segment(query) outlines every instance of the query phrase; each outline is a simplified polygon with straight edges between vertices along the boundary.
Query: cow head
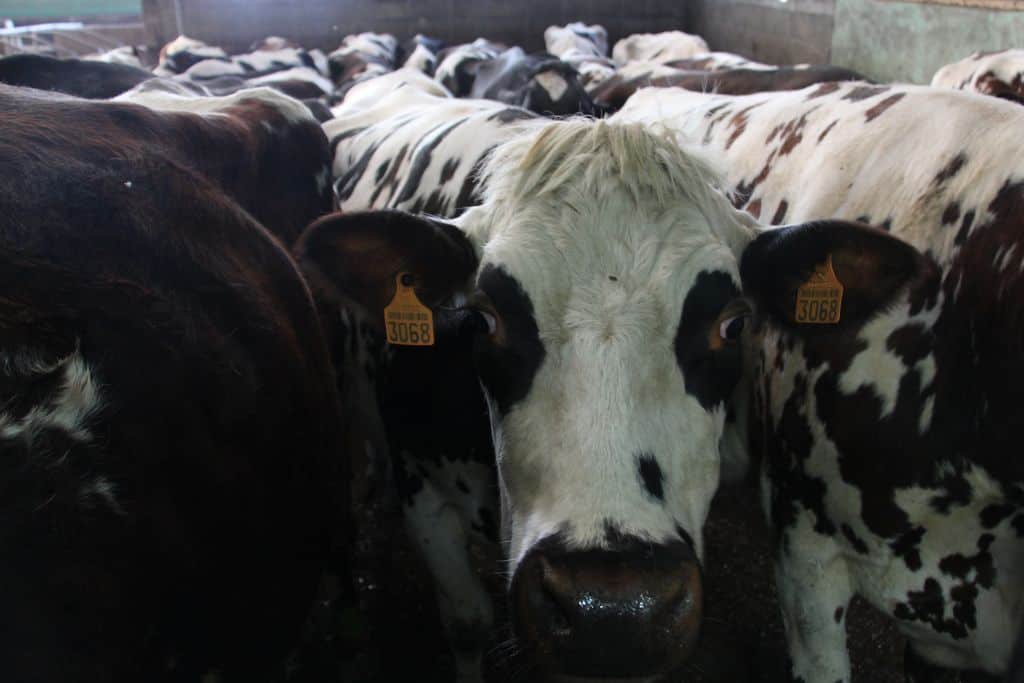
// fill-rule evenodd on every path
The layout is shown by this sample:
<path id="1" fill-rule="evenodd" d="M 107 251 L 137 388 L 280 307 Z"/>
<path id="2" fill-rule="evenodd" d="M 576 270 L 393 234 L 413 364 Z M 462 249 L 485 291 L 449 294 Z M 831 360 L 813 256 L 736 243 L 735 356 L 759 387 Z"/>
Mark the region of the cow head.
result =
<path id="1" fill-rule="evenodd" d="M 510 560 L 509 593 L 517 643 L 546 676 L 642 678 L 668 672 L 681 663 L 696 642 L 702 613 L 702 527 L 718 484 L 727 410 L 743 374 L 743 328 L 751 307 L 741 292 L 739 259 L 758 229 L 752 218 L 734 209 L 717 189 L 716 174 L 672 139 L 635 126 L 575 120 L 556 123 L 497 148 L 484 173 L 485 200 L 454 223 L 390 212 L 334 215 L 312 225 L 297 251 L 316 288 L 336 289 L 360 302 L 381 321 L 399 272 L 410 273 L 420 299 L 443 320 L 456 315 L 462 332 L 473 334 L 470 357 L 488 400 L 502 494 L 502 526 Z"/>

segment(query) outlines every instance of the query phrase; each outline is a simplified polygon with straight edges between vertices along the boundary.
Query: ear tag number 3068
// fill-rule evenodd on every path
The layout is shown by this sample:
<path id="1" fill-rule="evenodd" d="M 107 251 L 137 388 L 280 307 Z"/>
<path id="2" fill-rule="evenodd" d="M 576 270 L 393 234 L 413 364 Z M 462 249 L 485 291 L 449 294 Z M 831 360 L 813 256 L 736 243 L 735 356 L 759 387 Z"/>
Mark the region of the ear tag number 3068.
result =
<path id="1" fill-rule="evenodd" d="M 408 273 L 399 273 L 396 278 L 396 289 L 394 297 L 384 310 L 387 343 L 396 345 L 419 346 L 432 346 L 434 342 L 434 327 L 432 311 L 420 302 L 411 283 L 412 279 Z"/>
<path id="2" fill-rule="evenodd" d="M 796 299 L 795 321 L 799 323 L 818 324 L 837 324 L 840 320 L 843 294 L 844 288 L 836 276 L 832 266 L 832 258 L 830 254 L 825 262 L 817 266 L 808 280 L 798 288 Z"/>

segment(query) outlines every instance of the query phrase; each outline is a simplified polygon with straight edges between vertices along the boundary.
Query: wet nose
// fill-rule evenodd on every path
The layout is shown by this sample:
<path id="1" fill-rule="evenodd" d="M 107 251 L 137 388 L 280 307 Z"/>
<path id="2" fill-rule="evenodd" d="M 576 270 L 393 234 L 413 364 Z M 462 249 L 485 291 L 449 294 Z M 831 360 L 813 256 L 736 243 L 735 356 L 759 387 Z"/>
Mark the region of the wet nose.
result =
<path id="1" fill-rule="evenodd" d="M 550 545 L 532 550 L 519 565 L 512 585 L 513 609 L 518 641 L 536 656 L 539 665 L 551 672 L 567 676 L 619 678 L 651 676 L 671 671 L 685 659 L 697 641 L 702 613 L 701 569 L 690 547 L 682 542 L 663 545 L 645 545 L 629 551 L 586 550 L 572 551 Z"/>

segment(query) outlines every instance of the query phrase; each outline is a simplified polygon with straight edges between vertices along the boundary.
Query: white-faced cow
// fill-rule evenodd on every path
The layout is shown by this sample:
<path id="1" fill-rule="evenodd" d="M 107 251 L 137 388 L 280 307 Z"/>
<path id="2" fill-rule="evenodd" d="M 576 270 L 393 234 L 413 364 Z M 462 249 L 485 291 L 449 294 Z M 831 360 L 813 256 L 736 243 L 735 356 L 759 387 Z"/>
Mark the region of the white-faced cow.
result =
<path id="1" fill-rule="evenodd" d="M 632 61 L 646 61 L 663 62 L 690 58 L 696 55 L 709 52 L 709 47 L 702 37 L 678 31 L 668 31 L 655 34 L 634 34 L 620 40 L 613 47 L 612 58 L 620 66 Z"/>
<path id="2" fill-rule="evenodd" d="M 501 524 L 508 560 L 509 593 L 518 661 L 532 680 L 600 677 L 631 680 L 671 672 L 695 645 L 701 619 L 702 528 L 719 476 L 719 452 L 729 399 L 741 375 L 739 336 L 746 308 L 740 296 L 739 254 L 753 235 L 753 219 L 731 207 L 708 168 L 667 136 L 654 135 L 642 127 L 572 120 L 534 124 L 496 149 L 483 169 L 482 204 L 464 212 L 454 223 L 397 212 L 346 213 L 322 219 L 303 236 L 297 253 L 317 291 L 336 291 L 361 301 L 379 327 L 399 273 L 407 273 L 420 299 L 456 328 L 463 357 L 449 359 L 453 367 L 473 368 L 486 393 L 501 490 Z M 431 512 L 430 538 L 451 558 L 464 539 L 465 525 L 457 517 L 459 485 L 440 490 L 434 468 L 424 466 L 414 480 L 432 493 L 417 513 Z M 473 633 L 475 614 L 464 570 L 453 578 L 437 577 L 453 590 L 455 625 Z M 433 124 L 425 140 L 481 137 L 457 117 Z M 475 415 L 461 411 L 445 424 L 474 425 Z M 377 144 L 389 142 L 389 129 L 380 127 Z M 400 137 L 402 116 L 387 124 Z M 430 363 L 427 351 L 407 363 Z M 381 163 L 378 178 L 385 178 L 393 166 Z M 434 491 L 457 498 L 447 504 Z"/>
<path id="3" fill-rule="evenodd" d="M 437 56 L 444 46 L 444 41 L 417 33 L 413 38 L 405 43 L 402 50 L 404 57 L 402 67 L 416 69 L 427 75 L 432 76 L 437 66 Z"/>
<path id="4" fill-rule="evenodd" d="M 188 158 L 199 146 L 208 154 L 228 151 L 216 138 L 231 135 L 227 128 L 194 115 L 157 113 L 129 104 L 81 100 L 0 85 L 0 153 L 5 165 L 0 191 L 0 456 L 0 609 L 3 615 L 0 661 L 8 681 L 198 681 L 212 671 L 225 681 L 265 681 L 295 637 L 314 593 L 329 543 L 330 529 L 345 509 L 343 418 L 316 310 L 303 279 L 280 243 Z M 283 123 L 273 110 L 239 103 L 231 116 L 264 115 L 275 129 Z"/>
<path id="5" fill-rule="evenodd" d="M 928 682 L 934 665 L 998 676 L 1006 671 L 1024 607 L 1024 465 L 1016 455 L 1024 416 L 1024 353 L 1021 340 L 1024 288 L 1024 168 L 1016 142 L 1024 125 L 1021 108 L 995 99 L 926 87 L 828 83 L 796 92 L 734 97 L 661 90 L 640 90 L 618 116 L 622 121 L 664 122 L 700 143 L 725 166 L 739 206 L 773 224 L 823 219 L 762 234 L 744 252 L 741 274 L 759 315 L 751 353 L 758 361 L 751 447 L 761 455 L 764 505 L 777 534 L 777 578 L 796 681 L 823 683 L 852 680 L 845 642 L 845 616 L 850 598 L 857 593 L 895 620 L 908 639 L 908 678 Z M 810 280 L 833 283 L 828 264 L 842 287 L 841 302 L 832 288 L 823 302 L 836 308 L 832 324 L 805 324 L 823 303 L 803 288 Z"/>
<path id="6" fill-rule="evenodd" d="M 997 52 L 977 52 L 964 59 L 942 67 L 935 74 L 931 82 L 932 86 L 974 91 L 983 94 L 997 97 L 1024 104 L 1024 49 L 1011 49 Z"/>

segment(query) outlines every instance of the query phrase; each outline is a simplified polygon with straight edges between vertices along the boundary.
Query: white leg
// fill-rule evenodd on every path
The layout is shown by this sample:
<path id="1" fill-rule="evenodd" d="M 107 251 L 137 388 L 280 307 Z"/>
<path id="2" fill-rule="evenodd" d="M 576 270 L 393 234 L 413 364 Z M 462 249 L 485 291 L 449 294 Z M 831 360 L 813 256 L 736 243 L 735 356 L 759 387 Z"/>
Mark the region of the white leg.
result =
<path id="1" fill-rule="evenodd" d="M 424 480 L 422 489 L 415 494 L 411 506 L 405 507 L 405 518 L 407 529 L 427 563 L 434 579 L 442 621 L 456 657 L 457 679 L 460 683 L 482 680 L 481 663 L 483 650 L 493 629 L 494 616 L 490 596 L 474 571 L 470 561 L 466 528 L 469 522 L 462 519 L 455 506 L 443 498 L 429 480 Z"/>
<path id="2" fill-rule="evenodd" d="M 810 527 L 813 523 L 805 512 L 795 526 L 786 531 L 777 553 L 776 578 L 791 663 L 792 680 L 802 683 L 851 683 L 851 673 L 846 640 L 846 617 L 852 592 L 847 566 L 836 544 L 831 538 L 816 533 Z"/>

